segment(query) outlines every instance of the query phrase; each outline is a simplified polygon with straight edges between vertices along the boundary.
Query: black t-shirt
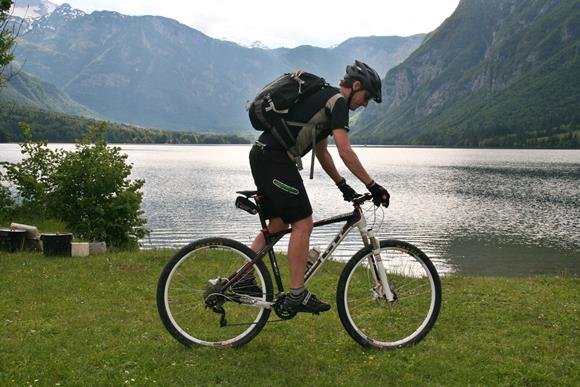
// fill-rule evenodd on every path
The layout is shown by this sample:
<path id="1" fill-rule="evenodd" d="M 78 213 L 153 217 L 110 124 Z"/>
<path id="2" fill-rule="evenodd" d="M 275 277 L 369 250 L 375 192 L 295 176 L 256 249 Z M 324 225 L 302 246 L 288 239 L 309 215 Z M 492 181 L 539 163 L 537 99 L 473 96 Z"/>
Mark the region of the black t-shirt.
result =
<path id="1" fill-rule="evenodd" d="M 297 122 L 306 123 L 319 111 L 324 108 L 328 101 L 340 91 L 337 88 L 328 86 L 324 88 L 303 100 L 294 106 L 285 117 L 285 120 L 289 122 Z M 345 98 L 341 96 L 335 102 L 331 109 L 326 108 L 326 113 L 329 118 L 330 124 L 329 130 L 317 137 L 317 143 L 331 134 L 332 130 L 341 128 L 349 131 L 349 110 Z M 263 132 L 259 139 L 260 142 L 266 145 L 268 149 L 275 150 L 285 150 L 283 148 L 269 132 Z M 297 135 L 301 127 L 289 125 L 289 128 Z"/>

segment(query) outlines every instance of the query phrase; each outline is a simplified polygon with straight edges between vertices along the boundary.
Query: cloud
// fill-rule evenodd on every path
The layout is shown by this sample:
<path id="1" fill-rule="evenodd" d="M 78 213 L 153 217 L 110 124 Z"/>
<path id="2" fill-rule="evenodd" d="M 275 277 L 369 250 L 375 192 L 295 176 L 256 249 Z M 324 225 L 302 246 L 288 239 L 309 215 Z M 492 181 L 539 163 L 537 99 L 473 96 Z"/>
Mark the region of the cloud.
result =
<path id="1" fill-rule="evenodd" d="M 325 47 L 340 43 L 346 39 L 353 36 L 388 35 L 408 36 L 418 33 L 430 32 L 439 26 L 457 7 L 459 0 L 367 0 L 363 2 L 348 0 L 319 1 L 299 0 L 273 5 L 272 1 L 258 0 L 227 0 L 195 1 L 165 0 L 161 2 L 154 0 L 66 0 L 74 7 L 87 12 L 106 9 L 130 15 L 157 15 L 173 18 L 214 38 L 230 40 L 246 44 L 258 40 L 273 48 L 281 46 L 290 47 L 307 44 Z"/>

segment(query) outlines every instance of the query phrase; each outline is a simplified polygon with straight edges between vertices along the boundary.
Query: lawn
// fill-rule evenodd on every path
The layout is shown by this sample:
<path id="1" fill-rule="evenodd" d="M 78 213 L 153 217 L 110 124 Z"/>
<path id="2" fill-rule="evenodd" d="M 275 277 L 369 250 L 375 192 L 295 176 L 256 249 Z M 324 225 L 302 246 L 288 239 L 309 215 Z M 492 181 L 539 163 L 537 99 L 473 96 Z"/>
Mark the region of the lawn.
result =
<path id="1" fill-rule="evenodd" d="M 443 279 L 443 304 L 439 320 L 425 340 L 411 348 L 383 352 L 364 349 L 352 340 L 343 329 L 336 312 L 334 292 L 341 264 L 336 263 L 326 266 L 310 287 L 320 298 L 333 303 L 333 310 L 319 316 L 299 315 L 293 320 L 269 323 L 253 341 L 241 349 L 186 348 L 173 339 L 162 326 L 155 306 L 155 291 L 158 274 L 173 251 L 148 251 L 136 253 L 112 253 L 101 256 L 70 258 L 48 258 L 36 253 L 0 253 L 0 385 L 268 385 L 551 385 L 580 385 L 580 321 L 579 317 L 580 285 L 576 277 L 497 278 L 456 276 Z"/>

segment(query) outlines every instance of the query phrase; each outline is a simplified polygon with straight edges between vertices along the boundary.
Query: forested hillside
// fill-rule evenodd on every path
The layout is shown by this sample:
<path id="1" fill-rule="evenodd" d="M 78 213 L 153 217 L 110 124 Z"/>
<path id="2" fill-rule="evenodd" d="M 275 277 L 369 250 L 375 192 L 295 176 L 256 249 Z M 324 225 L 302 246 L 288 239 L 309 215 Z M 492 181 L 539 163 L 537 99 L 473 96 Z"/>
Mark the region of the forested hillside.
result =
<path id="1" fill-rule="evenodd" d="M 7 103 L 1 103 L 0 108 L 0 142 L 18 142 L 23 140 L 22 131 L 19 124 L 24 122 L 32 128 L 32 136 L 34 140 L 47 140 L 51 142 L 73 142 L 83 137 L 91 126 L 97 125 L 103 121 L 44 110 L 32 107 Z M 139 143 L 214 144 L 231 144 L 250 143 L 249 139 L 237 135 L 221 134 L 200 134 L 189 132 L 164 131 L 155 129 L 144 128 L 110 122 L 107 122 L 106 138 L 109 143 Z"/>
<path id="2" fill-rule="evenodd" d="M 64 113 L 84 116 L 90 118 L 99 118 L 99 115 L 82 105 L 72 99 L 65 93 L 52 84 L 42 80 L 21 70 L 10 67 L 7 71 L 7 83 L 0 90 L 0 104 L 15 104 L 42 109 L 54 112 Z"/>
<path id="3" fill-rule="evenodd" d="M 371 107 L 366 114 L 361 116 L 354 129 L 355 142 L 381 144 L 421 144 L 455 146 L 580 147 L 580 2 L 573 0 L 462 0 L 454 14 L 425 39 L 424 43 L 403 63 L 389 71 L 383 84 L 384 100 L 382 105 Z"/>

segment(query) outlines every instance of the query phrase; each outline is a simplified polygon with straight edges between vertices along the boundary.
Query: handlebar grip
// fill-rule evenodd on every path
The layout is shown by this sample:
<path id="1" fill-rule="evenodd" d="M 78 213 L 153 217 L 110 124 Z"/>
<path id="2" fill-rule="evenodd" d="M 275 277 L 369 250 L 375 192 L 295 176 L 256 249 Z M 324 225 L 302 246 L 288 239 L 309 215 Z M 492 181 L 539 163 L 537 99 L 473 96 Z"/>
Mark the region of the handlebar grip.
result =
<path id="1" fill-rule="evenodd" d="M 360 206 L 361 205 L 367 201 L 372 200 L 372 196 L 370 193 L 366 193 L 363 195 L 353 200 L 352 201 L 353 204 L 356 205 Z"/>

